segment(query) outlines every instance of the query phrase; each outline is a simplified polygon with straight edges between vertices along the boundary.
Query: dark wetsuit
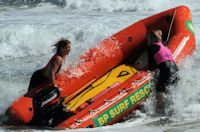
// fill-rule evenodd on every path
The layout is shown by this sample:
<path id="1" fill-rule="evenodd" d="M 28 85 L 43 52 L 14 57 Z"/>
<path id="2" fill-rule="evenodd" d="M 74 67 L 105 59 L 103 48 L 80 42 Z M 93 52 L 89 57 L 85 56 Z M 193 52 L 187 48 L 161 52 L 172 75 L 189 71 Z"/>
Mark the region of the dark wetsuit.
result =
<path id="1" fill-rule="evenodd" d="M 48 80 L 43 74 L 44 73 L 40 70 L 38 70 L 34 72 L 31 78 L 30 83 L 28 89 L 29 87 L 28 91 L 29 91 L 33 88 L 34 88 L 39 85 Z"/>
<path id="2" fill-rule="evenodd" d="M 156 87 L 157 91 L 167 91 L 167 87 L 171 85 L 176 85 L 178 80 L 179 80 L 179 78 L 177 74 L 178 69 L 177 66 L 174 61 L 169 60 L 162 62 L 158 65 L 157 66 L 156 61 L 153 56 L 160 50 L 160 46 L 154 44 L 150 46 L 148 50 L 149 60 L 149 64 L 153 70 L 154 69 L 156 68 L 154 67 L 158 67 L 160 71 L 160 74 L 158 80 L 157 85 Z"/>
<path id="3" fill-rule="evenodd" d="M 35 71 L 32 76 L 30 82 L 29 86 L 28 89 L 29 87 L 28 91 L 29 91 L 39 85 L 45 82 L 45 81 L 49 81 L 49 79 L 48 78 L 44 76 L 44 74 L 41 69 L 36 71 Z M 61 65 L 56 72 L 56 75 L 58 73 L 61 67 Z"/>

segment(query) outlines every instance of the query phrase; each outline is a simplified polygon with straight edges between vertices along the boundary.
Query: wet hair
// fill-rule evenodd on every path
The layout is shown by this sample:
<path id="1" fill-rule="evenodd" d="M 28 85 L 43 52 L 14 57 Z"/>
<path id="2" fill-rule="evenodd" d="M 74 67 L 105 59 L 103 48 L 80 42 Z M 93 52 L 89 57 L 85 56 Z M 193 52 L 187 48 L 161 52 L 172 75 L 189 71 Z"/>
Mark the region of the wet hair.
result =
<path id="1" fill-rule="evenodd" d="M 159 29 L 155 29 L 151 31 L 147 36 L 150 38 L 155 40 L 156 41 L 162 41 L 162 31 Z"/>
<path id="2" fill-rule="evenodd" d="M 66 46 L 71 44 L 71 41 L 67 39 L 62 39 L 64 38 L 61 39 L 56 43 L 52 46 L 55 46 L 56 48 L 57 54 L 60 50 L 60 49 L 65 47 Z"/>

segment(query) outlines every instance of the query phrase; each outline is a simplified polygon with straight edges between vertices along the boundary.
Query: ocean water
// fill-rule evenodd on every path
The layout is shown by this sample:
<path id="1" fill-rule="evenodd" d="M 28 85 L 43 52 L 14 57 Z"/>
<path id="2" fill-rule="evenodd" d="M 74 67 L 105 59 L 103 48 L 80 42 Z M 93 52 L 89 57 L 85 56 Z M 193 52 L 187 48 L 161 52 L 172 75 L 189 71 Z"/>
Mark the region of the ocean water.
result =
<path id="1" fill-rule="evenodd" d="M 4 113 L 11 103 L 21 95 L 26 93 L 29 81 L 32 74 L 36 69 L 42 68 L 53 54 L 53 49 L 52 45 L 60 38 L 69 38 L 72 42 L 72 51 L 66 60 L 63 68 L 78 61 L 79 56 L 92 47 L 96 46 L 100 40 L 106 38 L 139 20 L 168 9 L 181 5 L 185 5 L 189 7 L 192 13 L 197 45 L 196 49 L 191 57 L 189 57 L 179 65 L 181 79 L 176 87 L 172 90 L 170 95 L 174 103 L 172 106 L 176 114 L 168 120 L 168 119 L 153 116 L 154 110 L 153 104 L 154 100 L 153 95 L 145 102 L 145 107 L 146 113 L 136 112 L 136 117 L 133 113 L 125 122 L 114 124 L 115 125 L 91 129 L 63 130 L 58 130 L 56 131 L 82 132 L 104 131 L 108 132 L 113 131 L 119 132 L 124 131 L 139 131 L 144 132 L 153 131 L 158 132 L 162 131 L 171 132 L 175 131 L 186 132 L 196 132 L 200 131 L 200 68 L 200 50 L 199 46 L 200 42 L 200 21 L 199 17 L 200 13 L 200 1 L 196 0 L 161 0 L 163 1 L 157 0 L 98 0 L 0 0 L 0 101 L 0 116 Z M 29 128 L 21 128 L 12 131 L 54 131 L 56 130 L 45 130 Z M 5 131 L 7 130 L 4 126 L 0 127 L 0 131 Z"/>

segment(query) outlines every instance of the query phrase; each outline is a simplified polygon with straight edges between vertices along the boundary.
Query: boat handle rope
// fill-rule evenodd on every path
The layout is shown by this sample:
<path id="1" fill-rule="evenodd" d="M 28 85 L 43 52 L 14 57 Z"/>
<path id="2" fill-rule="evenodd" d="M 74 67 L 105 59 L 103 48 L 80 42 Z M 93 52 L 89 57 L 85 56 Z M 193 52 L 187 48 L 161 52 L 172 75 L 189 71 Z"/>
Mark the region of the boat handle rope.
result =
<path id="1" fill-rule="evenodd" d="M 76 119 L 74 119 L 74 122 L 79 123 L 83 123 L 83 121 Z"/>
<path id="2" fill-rule="evenodd" d="M 73 105 L 69 108 L 67 109 L 72 109 L 81 99 L 84 95 L 88 93 L 88 92 L 96 87 L 100 86 L 102 84 L 108 79 L 111 74 L 113 70 L 111 70 L 107 77 L 106 76 L 105 80 L 102 81 L 102 82 L 95 86 L 90 87 L 88 86 L 89 87 L 85 92 L 85 93 L 80 96 L 78 100 L 73 104 L 75 105 Z M 130 65 L 129 67 L 133 73 L 138 73 L 138 71 L 135 72 Z"/>
<path id="3" fill-rule="evenodd" d="M 120 98 L 120 95 L 122 95 L 127 92 L 133 88 L 135 87 L 131 87 L 129 88 L 124 88 L 124 89 L 119 91 L 119 95 L 118 96 L 116 99 L 107 100 L 107 99 L 104 100 L 105 104 L 107 104 L 111 103 Z M 95 112 L 99 111 L 105 107 L 101 107 L 96 110 L 90 110 L 90 114 L 91 112 Z M 141 74 L 138 72 L 134 72 L 130 66 L 129 66 L 133 73 L 136 73 Z M 143 78 L 139 80 L 136 81 L 142 81 L 146 80 Z"/>
<path id="4" fill-rule="evenodd" d="M 74 104 L 75 105 L 73 105 L 69 108 L 67 109 L 72 109 L 81 99 L 84 95 L 88 93 L 88 92 L 96 87 L 97 87 L 102 84 L 108 79 L 111 74 L 112 70 L 111 70 L 107 77 L 106 76 L 105 80 L 102 81 L 102 82 L 95 86 L 87 86 L 90 88 L 87 88 L 87 89 L 78 99 Z M 66 105 L 67 105 L 67 104 L 66 103 Z"/>
<path id="5" fill-rule="evenodd" d="M 105 105 L 108 105 L 116 100 L 120 99 L 121 96 L 125 93 L 132 89 L 132 87 L 128 88 L 126 88 L 120 91 L 120 92 L 117 97 L 118 98 L 114 98 L 110 100 L 106 100 L 105 98 L 104 102 L 105 102 L 104 106 L 102 106 L 95 110 L 90 109 L 89 112 L 91 114 L 101 111 L 104 107 L 105 109 Z M 82 123 L 86 121 L 84 121 L 75 119 L 74 121 L 78 123 Z"/>
<path id="6" fill-rule="evenodd" d="M 174 20 L 176 13 L 176 7 L 173 13 L 172 21 L 171 21 L 169 29 L 167 38 L 166 42 L 168 42 L 171 31 Z"/>
<path id="7" fill-rule="evenodd" d="M 105 80 L 102 81 L 102 82 L 95 86 L 90 85 L 88 86 L 83 90 L 84 94 L 81 95 L 74 105 L 67 109 L 70 109 L 74 107 L 75 105 L 76 104 L 77 104 L 82 97 L 88 92 L 94 88 L 100 85 L 106 81 L 110 75 L 112 71 L 112 69 L 108 75 Z M 62 105 L 66 106 L 64 107 L 67 107 L 67 104 L 77 96 L 81 94 L 79 94 L 77 95 L 67 103 Z"/>
<path id="8" fill-rule="evenodd" d="M 132 89 L 133 88 L 128 88 L 121 90 L 116 98 L 114 98 L 110 100 L 105 99 L 104 102 L 106 103 L 103 105 L 107 105 L 115 101 L 116 100 L 120 99 L 122 95 Z M 102 106 L 97 109 L 95 110 L 90 110 L 90 114 L 94 113 L 92 112 L 97 112 L 103 109 L 105 106 Z M 124 92 L 121 92 L 122 91 Z"/>

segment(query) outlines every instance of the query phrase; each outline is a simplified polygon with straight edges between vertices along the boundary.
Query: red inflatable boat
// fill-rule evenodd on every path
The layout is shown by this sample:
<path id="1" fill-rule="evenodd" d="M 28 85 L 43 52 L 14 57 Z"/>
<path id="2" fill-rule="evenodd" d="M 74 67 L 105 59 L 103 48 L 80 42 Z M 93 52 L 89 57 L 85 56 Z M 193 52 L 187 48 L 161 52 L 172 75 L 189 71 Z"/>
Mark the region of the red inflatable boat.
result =
<path id="1" fill-rule="evenodd" d="M 145 37 L 147 33 L 153 29 L 161 29 L 163 32 L 163 40 L 167 40 L 169 30 L 171 30 L 169 36 L 168 47 L 172 52 L 177 64 L 187 56 L 192 54 L 195 48 L 195 39 L 190 10 L 185 6 L 179 6 L 144 19 L 139 21 L 108 38 L 102 41 L 97 47 L 89 49 L 85 54 L 81 56 L 81 62 L 76 66 L 67 67 L 67 70 L 57 76 L 56 81 L 58 88 L 53 88 L 44 84 L 34 89 L 18 99 L 11 105 L 7 112 L 9 119 L 7 124 L 20 125 L 29 125 L 34 119 L 35 114 L 39 111 L 39 115 L 45 118 L 46 122 L 51 122 L 51 126 L 63 128 L 73 128 L 96 127 L 115 123 L 134 109 L 148 96 L 151 90 L 150 79 L 151 81 L 151 75 L 147 72 L 148 68 L 148 57 L 146 53 L 146 41 Z M 130 58 L 135 61 L 130 62 Z"/>

